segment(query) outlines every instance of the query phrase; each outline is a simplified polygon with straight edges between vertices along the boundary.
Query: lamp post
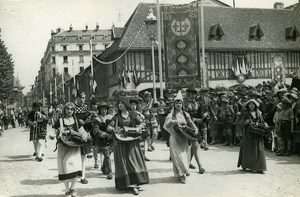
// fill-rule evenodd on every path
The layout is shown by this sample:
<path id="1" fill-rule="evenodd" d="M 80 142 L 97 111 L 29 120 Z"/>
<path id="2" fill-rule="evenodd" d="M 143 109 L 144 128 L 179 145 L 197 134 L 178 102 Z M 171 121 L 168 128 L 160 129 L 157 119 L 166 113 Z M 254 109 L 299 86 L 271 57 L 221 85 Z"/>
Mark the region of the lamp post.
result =
<path id="1" fill-rule="evenodd" d="M 155 26 L 157 22 L 157 20 L 156 16 L 154 16 L 152 7 L 150 8 L 147 16 L 144 22 L 147 26 L 147 29 L 149 29 L 149 36 L 151 43 L 152 60 L 152 64 L 153 80 L 153 97 L 155 103 L 157 101 L 156 90 L 156 83 L 155 66 L 154 50 L 155 38 Z"/>

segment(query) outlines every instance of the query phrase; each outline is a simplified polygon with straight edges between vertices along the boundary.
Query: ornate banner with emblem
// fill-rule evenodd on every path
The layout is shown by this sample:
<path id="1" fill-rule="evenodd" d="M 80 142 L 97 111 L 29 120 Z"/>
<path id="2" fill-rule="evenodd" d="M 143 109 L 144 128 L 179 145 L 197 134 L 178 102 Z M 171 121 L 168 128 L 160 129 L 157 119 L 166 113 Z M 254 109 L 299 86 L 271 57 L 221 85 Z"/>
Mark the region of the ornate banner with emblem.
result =
<path id="1" fill-rule="evenodd" d="M 200 73 L 198 51 L 198 40 L 197 11 L 197 7 L 190 5 L 173 5 L 164 7 L 163 14 L 164 23 L 163 21 L 164 35 L 164 44 L 166 69 L 166 87 L 169 88 L 174 89 L 190 87 L 200 87 L 201 83 L 200 77 Z"/>

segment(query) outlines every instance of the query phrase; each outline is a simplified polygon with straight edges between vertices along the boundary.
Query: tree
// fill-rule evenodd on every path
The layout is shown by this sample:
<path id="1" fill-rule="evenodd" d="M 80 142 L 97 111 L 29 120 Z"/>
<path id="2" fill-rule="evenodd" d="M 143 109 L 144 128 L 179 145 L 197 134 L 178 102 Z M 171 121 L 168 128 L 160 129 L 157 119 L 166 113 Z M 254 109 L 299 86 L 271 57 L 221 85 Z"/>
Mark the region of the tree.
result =
<path id="1" fill-rule="evenodd" d="M 8 99 L 11 94 L 13 90 L 14 74 L 14 63 L 12 59 L 12 55 L 7 52 L 7 48 L 1 38 L 1 28 L 0 31 L 0 100 Z"/>

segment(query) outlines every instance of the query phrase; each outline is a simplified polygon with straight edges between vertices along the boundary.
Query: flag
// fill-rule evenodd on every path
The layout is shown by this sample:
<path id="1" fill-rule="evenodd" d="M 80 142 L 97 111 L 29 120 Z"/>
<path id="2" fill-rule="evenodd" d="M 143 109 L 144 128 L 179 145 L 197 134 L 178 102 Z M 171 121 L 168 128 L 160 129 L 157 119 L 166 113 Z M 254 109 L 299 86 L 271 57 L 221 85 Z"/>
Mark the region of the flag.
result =
<path id="1" fill-rule="evenodd" d="M 93 88 L 93 93 L 95 93 L 97 86 L 97 84 L 95 80 L 94 79 Z"/>
<path id="2" fill-rule="evenodd" d="M 126 76 L 126 79 L 127 83 L 130 83 L 130 74 L 128 69 Z"/>
<path id="3" fill-rule="evenodd" d="M 121 79 L 122 83 L 122 85 L 125 89 L 126 87 L 126 77 L 124 69 L 122 73 L 122 79 L 121 77 L 122 81 Z"/>
<path id="4" fill-rule="evenodd" d="M 137 78 L 135 68 L 133 71 L 132 79 L 135 85 L 136 87 L 137 85 Z"/>
<path id="5" fill-rule="evenodd" d="M 240 69 L 242 74 L 246 75 L 247 74 L 245 62 L 243 57 L 242 60 L 241 69 Z"/>

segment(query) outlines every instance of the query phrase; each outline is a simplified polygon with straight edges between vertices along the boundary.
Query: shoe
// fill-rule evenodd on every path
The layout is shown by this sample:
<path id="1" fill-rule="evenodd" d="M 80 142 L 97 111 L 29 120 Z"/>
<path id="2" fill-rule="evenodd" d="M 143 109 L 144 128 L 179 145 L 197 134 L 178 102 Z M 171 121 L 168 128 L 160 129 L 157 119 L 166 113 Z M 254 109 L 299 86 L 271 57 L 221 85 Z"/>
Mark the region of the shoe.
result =
<path id="1" fill-rule="evenodd" d="M 208 147 L 204 147 L 205 152 L 206 151 L 210 149 Z"/>
<path id="2" fill-rule="evenodd" d="M 154 152 L 155 148 L 153 145 L 152 146 L 151 144 L 151 148 Z"/>
<path id="3" fill-rule="evenodd" d="M 185 184 L 186 182 L 186 176 L 184 175 L 179 177 L 181 178 L 180 179 L 181 183 Z"/>
<path id="4" fill-rule="evenodd" d="M 107 176 L 107 179 L 110 180 L 113 178 L 112 172 L 111 174 L 110 172 Z"/>
<path id="5" fill-rule="evenodd" d="M 37 156 L 37 152 L 36 154 L 34 151 L 33 156 Z"/>
<path id="6" fill-rule="evenodd" d="M 187 178 L 189 175 L 190 177 L 190 173 L 186 173 Z"/>
<path id="7" fill-rule="evenodd" d="M 217 142 L 213 141 L 208 144 L 210 145 L 215 145 L 216 143 Z"/>
<path id="8" fill-rule="evenodd" d="M 145 156 L 145 161 L 150 161 L 150 159 L 146 157 Z"/>
<path id="9" fill-rule="evenodd" d="M 205 169 L 201 167 L 199 170 L 199 173 L 202 174 L 205 172 Z"/>
<path id="10" fill-rule="evenodd" d="M 265 174 L 264 171 L 257 171 L 257 173 L 261 174 Z"/>
<path id="11" fill-rule="evenodd" d="M 169 157 L 169 161 L 172 161 L 172 159 L 173 158 Z"/>
<path id="12" fill-rule="evenodd" d="M 285 156 L 286 152 L 285 154 L 285 151 L 278 151 L 280 152 L 276 152 L 275 155 L 278 156 Z"/>
<path id="13" fill-rule="evenodd" d="M 88 184 L 88 180 L 85 178 L 83 179 L 82 179 L 79 181 L 83 184 Z"/>
<path id="14" fill-rule="evenodd" d="M 224 146 L 229 146 L 230 144 L 229 143 L 225 143 L 225 144 L 222 145 Z"/>
<path id="15" fill-rule="evenodd" d="M 139 190 L 137 188 L 133 188 L 133 194 L 135 195 L 139 195 Z"/>
<path id="16" fill-rule="evenodd" d="M 98 169 L 99 167 L 100 166 L 96 163 L 94 166 L 95 169 Z"/>
<path id="17" fill-rule="evenodd" d="M 73 189 L 71 189 L 70 192 L 71 193 L 71 197 L 77 197 L 77 192 Z"/>
<path id="18" fill-rule="evenodd" d="M 147 151 L 152 152 L 153 151 L 152 148 L 148 148 Z"/>
<path id="19" fill-rule="evenodd" d="M 286 154 L 285 152 L 283 156 L 291 156 L 291 152 L 289 151 L 286 152 Z"/>
<path id="20" fill-rule="evenodd" d="M 42 157 L 38 157 L 35 159 L 39 162 L 43 161 L 43 158 Z"/>
<path id="21" fill-rule="evenodd" d="M 246 171 L 246 168 L 244 167 L 242 167 L 243 171 Z"/>
<path id="22" fill-rule="evenodd" d="M 43 156 L 41 157 L 45 156 L 43 152 L 41 156 Z"/>
<path id="23" fill-rule="evenodd" d="M 65 193 L 65 197 L 72 197 L 71 194 L 71 193 L 72 192 L 68 191 L 66 192 Z"/>
<path id="24" fill-rule="evenodd" d="M 189 164 L 189 168 L 192 169 L 196 169 L 196 168 L 193 164 Z"/>

